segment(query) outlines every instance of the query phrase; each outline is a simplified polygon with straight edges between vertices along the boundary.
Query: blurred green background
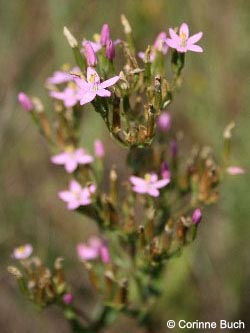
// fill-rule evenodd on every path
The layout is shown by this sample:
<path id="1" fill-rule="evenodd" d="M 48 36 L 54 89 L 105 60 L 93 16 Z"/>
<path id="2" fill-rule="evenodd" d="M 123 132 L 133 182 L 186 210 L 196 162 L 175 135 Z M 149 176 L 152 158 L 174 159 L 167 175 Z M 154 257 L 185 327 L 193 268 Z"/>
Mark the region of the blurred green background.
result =
<path id="1" fill-rule="evenodd" d="M 47 76 L 66 62 L 74 63 L 71 51 L 62 33 L 63 26 L 67 25 L 79 40 L 84 36 L 89 39 L 106 21 L 110 24 L 113 39 L 123 33 L 120 24 L 120 14 L 125 13 L 132 25 L 138 49 L 143 49 L 151 42 L 159 31 L 187 22 L 191 28 L 191 33 L 205 32 L 201 44 L 206 51 L 202 54 L 188 53 L 182 89 L 171 108 L 178 120 L 194 139 L 214 147 L 217 157 L 221 154 L 223 129 L 231 120 L 235 120 L 237 125 L 234 134 L 234 151 L 232 164 L 239 164 L 249 169 L 250 133 L 250 55 L 250 1 L 246 0 L 154 0 L 101 0 L 45 0 L 0 0 L 0 66 L 1 70 L 0 83 L 0 219 L 0 328 L 1 333 L 34 333 L 70 332 L 67 324 L 58 310 L 54 308 L 39 312 L 18 292 L 15 282 L 6 272 L 6 268 L 11 262 L 10 254 L 15 246 L 28 242 L 33 244 L 36 252 L 50 265 L 58 254 L 65 258 L 68 279 L 79 294 L 79 301 L 87 312 L 96 298 L 91 290 L 83 268 L 76 260 L 75 245 L 96 230 L 93 223 L 66 211 L 64 204 L 57 199 L 57 191 L 65 186 L 63 171 L 50 165 L 48 148 L 28 116 L 17 104 L 16 93 L 22 89 L 31 95 L 38 95 L 47 103 L 48 99 L 43 84 Z M 225 179 L 218 205 L 208 210 L 200 230 L 198 240 L 186 250 L 183 256 L 169 263 L 163 285 L 164 292 L 155 309 L 155 315 L 159 325 L 154 333 L 166 332 L 166 319 L 175 319 L 216 321 L 220 319 L 245 321 L 250 329 L 250 259 L 249 251 L 250 225 L 250 178 L 248 173 L 244 176 Z M 108 137 L 101 120 L 94 113 L 86 112 L 83 125 L 83 144 L 92 149 L 91 143 L 96 136 L 105 140 L 109 154 L 115 152 L 119 158 L 119 151 Z M 108 332 L 141 332 L 132 322 L 122 319 Z M 109 160 L 105 163 L 107 168 L 113 162 Z"/>

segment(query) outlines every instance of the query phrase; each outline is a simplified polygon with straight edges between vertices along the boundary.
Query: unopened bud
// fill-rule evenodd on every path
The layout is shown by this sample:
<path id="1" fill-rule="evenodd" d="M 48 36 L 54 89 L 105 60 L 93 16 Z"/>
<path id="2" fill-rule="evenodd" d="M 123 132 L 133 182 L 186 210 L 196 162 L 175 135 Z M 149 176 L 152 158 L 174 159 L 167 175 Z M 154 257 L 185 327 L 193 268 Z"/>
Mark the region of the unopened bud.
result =
<path id="1" fill-rule="evenodd" d="M 178 145 L 176 141 L 177 140 L 172 140 L 170 143 L 170 151 L 173 158 L 175 158 L 177 156 L 178 152 Z"/>
<path id="2" fill-rule="evenodd" d="M 124 14 L 122 14 L 121 17 L 121 22 L 124 28 L 125 35 L 126 34 L 130 34 L 132 31 L 131 27 L 129 22 Z"/>
<path id="3" fill-rule="evenodd" d="M 108 24 L 104 24 L 102 27 L 100 38 L 100 42 L 102 46 L 106 46 L 106 44 L 110 39 L 110 30 Z"/>
<path id="4" fill-rule="evenodd" d="M 158 123 L 157 121 L 158 127 L 162 132 L 166 132 L 170 130 L 172 121 L 171 116 L 168 112 L 162 112 L 158 118 Z"/>
<path id="5" fill-rule="evenodd" d="M 88 66 L 92 66 L 90 67 L 96 66 L 97 63 L 97 59 L 94 51 L 92 47 L 90 42 L 86 42 L 85 45 L 85 55 L 87 62 Z"/>
<path id="6" fill-rule="evenodd" d="M 192 220 L 193 224 L 199 224 L 201 221 L 202 217 L 202 213 L 200 209 L 198 208 L 196 209 L 195 209 L 192 215 Z"/>
<path id="7" fill-rule="evenodd" d="M 167 162 L 162 162 L 161 167 L 161 175 L 163 179 L 169 179 L 171 177 L 171 173 L 168 165 Z"/>
<path id="8" fill-rule="evenodd" d="M 111 41 L 113 40 L 108 40 L 106 44 L 106 56 L 109 60 L 113 60 L 115 56 L 115 47 L 113 42 Z"/>
<path id="9" fill-rule="evenodd" d="M 33 104 L 31 100 L 24 92 L 20 92 L 18 95 L 18 100 L 23 109 L 28 112 L 33 110 Z"/>
<path id="10" fill-rule="evenodd" d="M 72 303 L 73 301 L 73 297 L 72 293 L 67 293 L 63 295 L 63 300 L 64 304 L 68 305 Z"/>
<path id="11" fill-rule="evenodd" d="M 64 26 L 63 33 L 67 40 L 71 48 L 74 48 L 78 46 L 78 43 L 74 36 L 73 36 L 66 26 Z"/>
<path id="12" fill-rule="evenodd" d="M 95 139 L 94 146 L 95 152 L 95 156 L 99 158 L 103 158 L 105 156 L 105 152 L 103 142 L 101 140 L 97 139 L 96 141 Z"/>

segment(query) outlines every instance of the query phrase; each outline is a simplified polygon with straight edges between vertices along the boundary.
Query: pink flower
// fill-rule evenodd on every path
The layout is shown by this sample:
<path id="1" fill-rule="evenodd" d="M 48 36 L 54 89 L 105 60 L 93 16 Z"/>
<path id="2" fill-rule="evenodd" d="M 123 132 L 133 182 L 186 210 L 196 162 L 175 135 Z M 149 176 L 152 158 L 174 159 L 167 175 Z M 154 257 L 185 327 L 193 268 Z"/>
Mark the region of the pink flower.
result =
<path id="1" fill-rule="evenodd" d="M 169 131 L 170 127 L 171 129 L 172 120 L 171 115 L 167 112 L 162 112 L 158 118 L 158 122 L 157 123 L 160 130 L 164 132 Z"/>
<path id="2" fill-rule="evenodd" d="M 169 33 L 171 38 L 167 38 L 167 43 L 170 47 L 175 49 L 179 52 L 184 53 L 188 51 L 199 52 L 203 52 L 203 51 L 202 47 L 194 44 L 199 41 L 202 37 L 203 34 L 204 33 L 200 32 L 190 37 L 189 36 L 189 28 L 187 24 L 183 23 L 180 28 L 179 30 L 179 34 L 176 33 L 174 29 L 170 28 Z"/>
<path id="3" fill-rule="evenodd" d="M 103 144 L 101 140 L 97 139 L 96 139 L 94 143 L 95 155 L 95 156 L 99 158 L 103 158 L 105 155 L 104 145 Z"/>
<path id="4" fill-rule="evenodd" d="M 158 197 L 160 193 L 159 189 L 164 187 L 169 184 L 170 180 L 170 178 L 169 178 L 158 180 L 158 176 L 154 173 L 150 173 L 152 174 L 146 174 L 144 178 L 133 176 L 130 177 L 130 182 L 132 183 L 133 187 L 133 191 L 139 193 L 144 194 L 148 194 L 154 197 Z"/>
<path id="5" fill-rule="evenodd" d="M 107 263 L 110 262 L 110 257 L 108 247 L 105 241 L 104 241 L 97 237 L 91 237 L 86 245 L 86 243 L 79 243 L 77 246 L 77 254 L 80 260 L 86 261 L 87 260 L 92 260 L 100 258 L 103 263 Z"/>
<path id="6" fill-rule="evenodd" d="M 33 104 L 30 98 L 23 92 L 19 92 L 18 96 L 18 100 L 23 109 L 28 112 L 32 110 L 33 108 Z"/>
<path id="7" fill-rule="evenodd" d="M 55 85 L 64 83 L 72 81 L 73 79 L 72 74 L 71 76 L 70 72 L 77 73 L 81 74 L 80 73 L 80 69 L 77 67 L 75 67 L 70 70 L 72 71 L 55 71 L 51 77 L 47 78 L 46 83 Z"/>
<path id="8" fill-rule="evenodd" d="M 168 50 L 168 46 L 166 42 L 166 40 L 167 36 L 165 32 L 160 32 L 157 36 L 154 42 L 153 48 L 150 54 L 150 62 L 153 62 L 154 58 L 155 60 L 156 51 L 158 51 L 162 53 L 164 55 L 166 54 Z M 140 58 L 143 60 L 145 56 L 145 52 L 139 52 L 138 54 L 139 58 Z"/>
<path id="9" fill-rule="evenodd" d="M 120 78 L 119 76 L 115 76 L 101 83 L 100 78 L 96 71 L 93 68 L 89 67 L 87 69 L 87 81 L 84 80 L 77 77 L 75 77 L 75 81 L 80 89 L 79 93 L 80 103 L 82 105 L 91 102 L 97 95 L 101 97 L 109 97 L 111 96 L 111 92 L 105 88 L 109 87 L 115 84 Z"/>
<path id="10" fill-rule="evenodd" d="M 245 173 L 245 170 L 243 168 L 236 166 L 231 166 L 227 168 L 227 173 L 231 175 L 240 175 Z"/>
<path id="11" fill-rule="evenodd" d="M 79 99 L 78 90 L 70 87 L 66 87 L 63 92 L 52 91 L 50 92 L 50 96 L 56 99 L 62 100 L 63 101 L 66 108 L 68 108 L 72 107 L 78 103 Z"/>
<path id="12" fill-rule="evenodd" d="M 73 295 L 71 293 L 67 293 L 63 295 L 63 300 L 64 304 L 68 305 L 72 303 L 73 301 Z"/>
<path id="13" fill-rule="evenodd" d="M 65 169 L 68 173 L 71 173 L 77 169 L 78 165 L 83 165 L 92 163 L 94 159 L 91 155 L 87 154 L 83 148 L 77 148 L 79 149 L 72 150 L 70 149 L 64 152 L 54 156 L 51 158 L 51 162 L 55 164 L 64 165 Z"/>
<path id="14" fill-rule="evenodd" d="M 18 260 L 26 259 L 27 258 L 31 255 L 33 251 L 33 247 L 29 244 L 24 244 L 26 245 L 20 246 L 14 249 L 13 253 L 13 257 Z"/>
<path id="15" fill-rule="evenodd" d="M 110 40 L 110 30 L 108 24 L 105 24 L 102 26 L 100 38 L 100 43 L 102 46 L 106 46 L 107 41 Z"/>
<path id="16" fill-rule="evenodd" d="M 85 55 L 87 62 L 88 66 L 96 66 L 97 63 L 97 59 L 93 48 L 92 47 L 92 46 L 90 42 L 86 42 L 85 45 Z"/>
<path id="17" fill-rule="evenodd" d="M 193 213 L 192 216 L 192 220 L 193 224 L 199 224 L 201 221 L 202 217 L 202 213 L 200 209 L 198 208 L 196 208 Z"/>
<path id="18" fill-rule="evenodd" d="M 59 198 L 67 203 L 67 207 L 69 210 L 73 210 L 78 208 L 81 206 L 90 205 L 92 201 L 91 196 L 95 191 L 97 187 L 93 184 L 89 186 L 82 188 L 80 184 L 76 181 L 75 180 L 71 180 L 70 182 L 69 189 L 68 191 L 62 191 L 58 193 Z"/>

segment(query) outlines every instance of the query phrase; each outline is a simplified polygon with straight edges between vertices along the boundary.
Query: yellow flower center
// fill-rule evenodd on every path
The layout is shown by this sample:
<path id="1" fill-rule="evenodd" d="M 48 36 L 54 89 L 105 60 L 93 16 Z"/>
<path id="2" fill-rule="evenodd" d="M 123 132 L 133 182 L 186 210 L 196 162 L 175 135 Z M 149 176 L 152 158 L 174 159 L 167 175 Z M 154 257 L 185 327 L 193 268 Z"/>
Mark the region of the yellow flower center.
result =
<path id="1" fill-rule="evenodd" d="M 18 253 L 20 254 L 24 254 L 25 252 L 25 247 L 23 246 L 21 246 L 17 248 Z"/>
<path id="2" fill-rule="evenodd" d="M 182 47 L 186 47 L 187 43 L 187 35 L 183 32 L 181 32 L 180 35 L 181 41 L 180 46 Z"/>
<path id="3" fill-rule="evenodd" d="M 97 33 L 93 35 L 93 38 L 96 43 L 99 43 L 100 41 L 100 34 L 97 34 Z"/>
<path id="4" fill-rule="evenodd" d="M 89 80 L 90 83 L 94 83 L 95 82 L 96 74 L 91 74 Z"/>
<path id="5" fill-rule="evenodd" d="M 75 149 L 76 148 L 72 145 L 68 145 L 67 147 L 66 145 L 65 151 L 68 153 L 70 153 L 74 151 Z"/>
<path id="6" fill-rule="evenodd" d="M 145 173 L 144 179 L 148 182 L 150 182 L 151 178 L 151 176 L 148 172 L 146 175 Z"/>
<path id="7" fill-rule="evenodd" d="M 64 63 L 62 67 L 61 67 L 63 71 L 69 71 L 70 69 L 70 64 L 68 63 Z"/>

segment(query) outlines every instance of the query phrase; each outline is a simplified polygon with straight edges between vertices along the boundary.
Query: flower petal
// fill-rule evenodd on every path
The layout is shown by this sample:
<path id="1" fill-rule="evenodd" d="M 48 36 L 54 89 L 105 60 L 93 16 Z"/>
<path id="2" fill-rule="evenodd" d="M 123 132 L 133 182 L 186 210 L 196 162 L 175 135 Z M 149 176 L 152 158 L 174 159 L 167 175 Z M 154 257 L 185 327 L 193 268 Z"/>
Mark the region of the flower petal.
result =
<path id="1" fill-rule="evenodd" d="M 61 153 L 57 155 L 51 157 L 51 162 L 55 164 L 59 164 L 60 165 L 66 163 L 66 162 L 68 158 L 68 154 L 64 152 L 62 153 Z"/>
<path id="2" fill-rule="evenodd" d="M 86 155 L 88 154 L 80 156 L 77 157 L 77 162 L 80 164 L 84 164 L 82 165 L 86 164 L 89 164 L 93 162 L 94 160 L 94 158 L 90 155 Z"/>
<path id="3" fill-rule="evenodd" d="M 147 188 L 144 184 L 144 186 L 134 186 L 132 189 L 133 191 L 140 194 L 144 194 L 147 193 Z"/>
<path id="4" fill-rule="evenodd" d="M 188 44 L 194 44 L 199 41 L 202 37 L 203 36 L 203 32 L 200 32 L 192 36 L 188 39 Z"/>
<path id="5" fill-rule="evenodd" d="M 66 202 L 70 202 L 70 201 L 74 200 L 74 194 L 69 191 L 62 191 L 58 193 L 58 197 L 62 200 Z"/>
<path id="6" fill-rule="evenodd" d="M 195 52 L 201 52 L 199 53 L 203 52 L 203 48 L 197 45 L 191 45 L 186 48 L 189 50 Z"/>
<path id="7" fill-rule="evenodd" d="M 64 83 L 72 80 L 72 76 L 67 72 L 59 71 L 55 71 L 52 76 L 48 78 L 47 78 L 46 82 L 49 84 L 55 84 L 55 85 Z"/>
<path id="8" fill-rule="evenodd" d="M 66 161 L 65 166 L 65 170 L 69 173 L 71 173 L 76 170 L 78 165 L 77 161 L 72 158 L 70 160 L 70 158 Z"/>
<path id="9" fill-rule="evenodd" d="M 109 251 L 107 247 L 108 246 L 102 246 L 100 249 L 100 256 L 103 263 L 107 263 L 110 262 L 110 258 Z"/>
<path id="10" fill-rule="evenodd" d="M 144 185 L 145 187 L 146 183 L 145 179 L 135 176 L 132 176 L 129 178 L 131 183 L 136 186 L 142 186 Z"/>
<path id="11" fill-rule="evenodd" d="M 98 250 L 89 246 L 88 246 L 83 243 L 79 243 L 77 247 L 77 253 L 80 260 L 92 260 L 97 258 L 98 256 Z"/>
<path id="12" fill-rule="evenodd" d="M 75 180 L 74 179 L 70 181 L 70 183 L 69 187 L 71 192 L 80 192 L 82 189 L 81 185 Z"/>
<path id="13" fill-rule="evenodd" d="M 83 90 L 86 91 L 87 91 L 91 88 L 91 84 L 90 84 L 82 79 L 78 77 L 74 77 L 74 80 L 78 87 Z"/>
<path id="14" fill-rule="evenodd" d="M 160 189 L 158 188 L 162 188 L 164 187 L 170 183 L 170 179 L 163 179 L 161 180 L 160 180 L 155 183 L 154 184 L 155 188 Z"/>
<path id="15" fill-rule="evenodd" d="M 96 92 L 98 96 L 103 97 L 110 97 L 111 96 L 111 92 L 109 90 L 103 89 L 99 89 L 101 90 L 97 90 L 97 92 Z"/>
<path id="16" fill-rule="evenodd" d="M 99 84 L 100 82 L 100 78 L 98 74 L 92 67 L 88 67 L 87 70 L 87 79 L 88 83 L 95 83 Z M 92 82 L 92 81 L 94 77 L 94 82 Z"/>
<path id="17" fill-rule="evenodd" d="M 179 39 L 178 41 L 176 40 L 167 38 L 167 40 L 166 41 L 168 46 L 175 49 L 177 48 L 179 44 Z"/>
<path id="18" fill-rule="evenodd" d="M 190 37 L 189 36 L 189 28 L 187 24 L 186 23 L 182 23 L 182 25 L 180 27 L 180 34 L 182 34 L 182 33 L 186 35 L 186 38 Z"/>
<path id="19" fill-rule="evenodd" d="M 150 182 L 151 182 L 155 183 L 158 179 L 158 177 L 156 173 L 152 172 L 151 174 L 150 172 Z"/>
<path id="20" fill-rule="evenodd" d="M 180 39 L 180 38 L 177 33 L 176 33 L 174 29 L 170 28 L 169 30 L 169 34 L 172 40 L 177 41 L 181 40 Z M 168 41 L 168 38 L 167 39 Z"/>
<path id="21" fill-rule="evenodd" d="M 52 91 L 48 94 L 52 97 L 60 100 L 64 100 L 65 96 L 64 92 L 60 92 Z"/>
<path id="22" fill-rule="evenodd" d="M 119 76 L 115 76 L 105 81 L 100 84 L 99 85 L 99 89 L 107 88 L 108 87 L 114 85 L 120 78 Z"/>
<path id="23" fill-rule="evenodd" d="M 78 208 L 81 204 L 78 200 L 75 199 L 73 200 L 69 202 L 68 202 L 67 206 L 68 210 L 74 210 Z"/>
<path id="24" fill-rule="evenodd" d="M 154 197 L 158 197 L 160 193 L 159 193 L 158 189 L 151 187 L 153 188 L 149 188 L 147 191 L 148 194 Z"/>
<path id="25" fill-rule="evenodd" d="M 88 91 L 90 92 L 85 92 L 81 97 L 80 101 L 80 105 L 82 105 L 86 104 L 90 102 L 96 97 L 96 93 L 94 92 L 92 92 Z"/>

